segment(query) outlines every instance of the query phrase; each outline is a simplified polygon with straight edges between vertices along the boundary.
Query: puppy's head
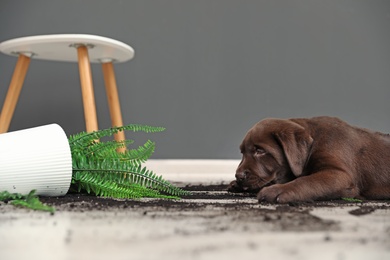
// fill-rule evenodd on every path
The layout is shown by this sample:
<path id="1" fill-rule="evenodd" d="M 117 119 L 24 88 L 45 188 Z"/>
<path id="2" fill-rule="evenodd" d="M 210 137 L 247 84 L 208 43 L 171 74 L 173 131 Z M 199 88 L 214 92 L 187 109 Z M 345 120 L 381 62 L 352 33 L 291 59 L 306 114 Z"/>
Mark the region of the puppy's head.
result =
<path id="1" fill-rule="evenodd" d="M 285 183 L 301 175 L 304 167 L 308 159 L 313 140 L 309 133 L 301 126 L 289 120 L 277 119 L 266 119 L 256 124 L 249 130 L 241 144 L 240 148 L 242 155 L 242 159 L 236 171 L 236 181 L 235 183 L 236 189 L 245 191 L 256 192 L 262 188 L 277 183 Z"/>

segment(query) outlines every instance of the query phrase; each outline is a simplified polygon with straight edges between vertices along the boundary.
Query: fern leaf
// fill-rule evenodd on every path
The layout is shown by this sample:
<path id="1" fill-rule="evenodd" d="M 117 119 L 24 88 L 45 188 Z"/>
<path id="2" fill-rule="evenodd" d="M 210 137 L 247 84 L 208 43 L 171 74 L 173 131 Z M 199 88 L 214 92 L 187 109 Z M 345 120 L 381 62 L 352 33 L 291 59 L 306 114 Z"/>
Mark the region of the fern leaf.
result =
<path id="1" fill-rule="evenodd" d="M 29 194 L 25 195 L 23 195 L 19 193 L 10 193 L 6 191 L 0 192 L 0 201 L 6 201 L 10 200 L 12 205 L 24 207 L 29 208 L 35 210 L 47 211 L 53 213 L 55 212 L 55 208 L 44 204 L 40 201 L 38 196 L 35 194 L 36 190 L 32 190 Z"/>
<path id="2" fill-rule="evenodd" d="M 187 195 L 188 192 L 174 186 L 152 172 L 140 166 L 134 166 L 131 162 L 121 161 L 118 159 L 104 159 L 102 160 L 81 160 L 73 164 L 73 177 L 76 181 L 81 178 L 80 173 L 88 172 L 89 177 L 96 175 L 108 181 L 123 184 L 133 183 L 175 196 Z"/>
<path id="3" fill-rule="evenodd" d="M 88 193 L 92 193 L 98 196 L 106 197 L 123 198 L 128 198 L 133 199 L 145 197 L 156 198 L 160 198 L 179 199 L 175 196 L 168 196 L 160 194 L 158 191 L 145 187 L 135 183 L 120 183 L 113 181 L 108 181 L 103 175 L 87 172 L 89 171 L 85 171 L 80 174 L 77 181 L 79 186 Z"/>
<path id="4" fill-rule="evenodd" d="M 114 141 L 100 142 L 96 142 L 89 146 L 84 149 L 85 153 L 85 155 L 90 156 L 94 155 L 95 156 L 104 157 L 112 153 L 119 154 L 117 151 L 118 148 L 122 148 L 127 147 L 127 145 L 131 144 L 135 141 L 131 140 L 126 140 L 122 141 Z"/>
<path id="5" fill-rule="evenodd" d="M 110 147 L 105 147 L 105 143 L 97 144 L 94 146 L 99 146 L 101 151 L 96 152 L 89 154 L 102 159 L 104 158 L 107 159 L 109 158 L 114 159 L 119 159 L 122 161 L 126 161 L 131 162 L 134 166 L 138 166 L 147 161 L 153 153 L 155 149 L 155 143 L 149 140 L 142 146 L 140 146 L 136 149 L 128 150 L 122 153 L 118 153 L 116 149 L 117 147 L 114 145 Z"/>
<path id="6" fill-rule="evenodd" d="M 118 158 L 122 160 L 120 161 L 127 161 L 127 162 L 132 164 L 135 166 L 140 166 L 140 165 L 148 160 L 154 152 L 155 148 L 155 143 L 149 140 L 144 144 L 145 145 L 140 146 L 136 149 L 134 149 L 128 150 L 123 153 L 117 153 L 111 152 L 111 155 L 107 155 L 108 157 L 113 158 Z"/>
<path id="7" fill-rule="evenodd" d="M 111 136 L 121 131 L 142 131 L 148 133 L 160 132 L 166 129 L 162 127 L 156 127 L 133 124 L 124 126 L 111 128 L 89 133 L 83 132 L 69 137 L 69 144 L 71 148 L 73 173 L 72 176 L 72 187 L 76 186 L 76 188 L 79 192 L 83 190 L 89 193 L 93 193 L 99 196 L 106 196 L 120 198 L 154 197 L 163 198 L 177 198 L 177 196 L 186 195 L 190 193 L 176 187 L 170 183 L 154 173 L 141 166 L 153 153 L 155 148 L 155 143 L 149 140 L 144 145 L 137 148 L 128 150 L 122 153 L 117 152 L 118 148 L 126 147 L 133 142 L 132 140 L 120 141 L 97 142 L 97 140 L 103 137 Z M 160 194 L 164 193 L 169 195 Z"/>
<path id="8" fill-rule="evenodd" d="M 161 127 L 157 127 L 135 124 L 131 124 L 129 125 L 118 127 L 114 127 L 106 129 L 96 131 L 92 132 L 82 132 L 78 134 L 70 136 L 69 138 L 69 142 L 71 147 L 84 146 L 84 147 L 94 142 L 94 141 L 103 137 L 111 136 L 119 132 L 124 131 L 131 131 L 136 132 L 143 131 L 141 132 L 151 133 L 160 132 L 165 130 L 165 128 Z"/>

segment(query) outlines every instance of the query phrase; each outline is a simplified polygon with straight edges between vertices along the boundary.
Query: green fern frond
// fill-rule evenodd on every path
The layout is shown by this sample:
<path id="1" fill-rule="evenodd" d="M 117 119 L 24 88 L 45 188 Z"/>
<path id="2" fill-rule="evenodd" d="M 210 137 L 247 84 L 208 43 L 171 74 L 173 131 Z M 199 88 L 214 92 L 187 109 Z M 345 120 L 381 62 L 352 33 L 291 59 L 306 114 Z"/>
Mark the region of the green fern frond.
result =
<path id="1" fill-rule="evenodd" d="M 38 196 L 35 194 L 36 190 L 32 190 L 29 194 L 25 195 L 23 195 L 19 193 L 10 193 L 7 191 L 0 192 L 0 201 L 9 201 L 12 205 L 24 207 L 29 208 L 35 210 L 47 211 L 53 213 L 55 212 L 55 208 L 44 204 L 40 201 Z"/>
<path id="2" fill-rule="evenodd" d="M 11 193 L 7 191 L 4 191 L 0 192 L 0 201 L 5 201 L 21 199 L 24 197 L 22 194 L 18 193 Z"/>
<path id="3" fill-rule="evenodd" d="M 119 153 L 115 150 L 108 151 L 104 154 L 103 155 L 99 153 L 97 156 L 103 158 L 119 159 L 123 161 L 127 161 L 132 163 L 134 166 L 138 166 L 147 161 L 154 152 L 155 148 L 155 143 L 149 140 L 142 146 L 140 146 L 136 149 L 134 149 L 128 150 L 122 153 Z"/>
<path id="4" fill-rule="evenodd" d="M 165 128 L 135 124 L 131 124 L 125 126 L 109 128 L 92 132 L 83 132 L 73 135 L 69 137 L 69 143 L 71 147 L 75 147 L 80 146 L 85 147 L 94 142 L 98 139 L 105 137 L 111 136 L 119 132 L 124 131 L 143 132 L 148 133 L 152 133 L 161 132 L 165 130 Z"/>
<path id="5" fill-rule="evenodd" d="M 103 176 L 99 174 L 92 174 L 88 172 L 81 172 L 77 181 L 78 183 L 79 191 L 84 190 L 88 193 L 92 193 L 98 196 L 107 197 L 134 199 L 146 197 L 153 198 L 179 199 L 177 196 L 169 196 L 160 194 L 158 191 L 145 187 L 135 183 L 120 183 L 113 181 L 109 181 Z M 72 181 L 75 182 L 75 180 Z"/>
<path id="6" fill-rule="evenodd" d="M 88 152 L 86 155 L 95 157 L 102 158 L 120 159 L 124 161 L 131 161 L 135 165 L 139 165 L 144 162 L 147 161 L 154 152 L 155 148 L 155 143 L 149 140 L 142 146 L 140 146 L 136 149 L 127 150 L 124 152 L 117 152 L 117 149 L 126 146 L 125 144 L 133 143 L 132 140 L 126 140 L 127 142 L 118 142 L 114 141 L 108 142 L 98 142 L 89 148 L 88 147 Z"/>
<path id="7" fill-rule="evenodd" d="M 145 168 L 147 167 L 135 166 L 130 162 L 117 159 L 89 160 L 81 155 L 80 158 L 76 158 L 73 161 L 73 179 L 77 181 L 88 176 L 92 179 L 95 176 L 99 176 L 95 179 L 104 179 L 110 182 L 114 182 L 120 184 L 126 184 L 133 183 L 168 194 L 175 196 L 187 195 L 188 192 L 176 187 L 161 177 L 163 176 L 158 176 L 153 172 Z"/>
<path id="8" fill-rule="evenodd" d="M 122 141 L 113 141 L 99 142 L 95 142 L 90 145 L 83 150 L 80 150 L 88 156 L 93 156 L 104 157 L 114 153 L 118 155 L 121 154 L 117 152 L 118 147 L 119 148 L 124 148 L 131 144 L 135 142 L 132 140 L 126 140 Z"/>
<path id="9" fill-rule="evenodd" d="M 117 152 L 117 148 L 126 147 L 134 141 L 128 140 L 119 142 L 115 141 L 97 142 L 99 138 L 110 136 L 121 131 L 142 131 L 148 133 L 160 132 L 166 129 L 162 127 L 156 127 L 133 124 L 120 127 L 115 127 L 108 129 L 100 130 L 90 133 L 83 132 L 69 137 L 69 143 L 71 148 L 73 173 L 72 178 L 72 188 L 76 188 L 79 191 L 84 190 L 89 193 L 93 193 L 99 196 L 106 196 L 120 198 L 156 197 L 161 198 L 176 198 L 190 193 L 176 187 L 161 177 L 141 166 L 153 153 L 155 148 L 155 143 L 149 140 L 144 145 L 137 148 L 128 150 L 122 153 Z"/>

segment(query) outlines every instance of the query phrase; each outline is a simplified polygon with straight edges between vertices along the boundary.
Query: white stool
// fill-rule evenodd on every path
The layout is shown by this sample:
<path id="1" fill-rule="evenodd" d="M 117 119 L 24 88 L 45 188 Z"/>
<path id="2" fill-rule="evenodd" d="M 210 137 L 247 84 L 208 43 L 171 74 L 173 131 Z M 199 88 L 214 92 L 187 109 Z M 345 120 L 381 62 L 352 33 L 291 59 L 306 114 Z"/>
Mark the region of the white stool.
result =
<path id="1" fill-rule="evenodd" d="M 112 126 L 122 126 L 123 124 L 114 70 L 113 63 L 128 61 L 134 57 L 134 50 L 129 46 L 119 41 L 104 37 L 92 35 L 78 34 L 59 34 L 55 35 L 46 35 L 25 37 L 13 39 L 0 43 L 0 51 L 6 54 L 19 57 L 9 87 L 0 116 L 0 134 L 8 131 L 31 58 L 46 60 L 76 62 L 78 61 L 86 126 L 86 130 L 89 132 L 98 130 L 98 126 L 90 62 L 102 64 L 103 71 L 112 124 Z M 122 131 L 115 136 L 115 140 L 120 141 L 126 139 Z"/>

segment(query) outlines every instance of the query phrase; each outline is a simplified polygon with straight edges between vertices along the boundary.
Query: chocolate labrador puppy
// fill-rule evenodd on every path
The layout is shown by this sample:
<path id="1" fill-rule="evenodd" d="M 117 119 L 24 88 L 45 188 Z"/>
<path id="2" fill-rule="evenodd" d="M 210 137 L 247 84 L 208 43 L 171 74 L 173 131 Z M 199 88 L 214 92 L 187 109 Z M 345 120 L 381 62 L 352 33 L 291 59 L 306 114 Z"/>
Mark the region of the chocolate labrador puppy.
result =
<path id="1" fill-rule="evenodd" d="M 258 192 L 257 199 L 261 201 L 282 203 L 343 198 L 390 199 L 390 136 L 388 135 L 352 126 L 337 118 L 327 117 L 316 117 L 309 119 L 266 119 L 253 126 L 246 135 L 240 147 L 242 155 L 242 160 L 236 171 L 236 180 L 231 183 L 228 190 L 232 192 Z"/>

